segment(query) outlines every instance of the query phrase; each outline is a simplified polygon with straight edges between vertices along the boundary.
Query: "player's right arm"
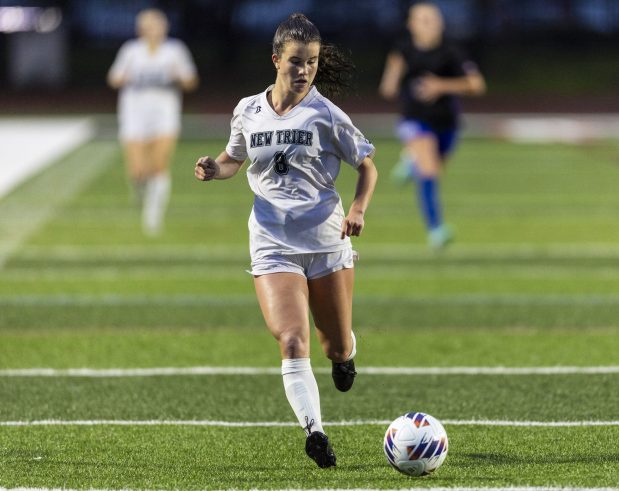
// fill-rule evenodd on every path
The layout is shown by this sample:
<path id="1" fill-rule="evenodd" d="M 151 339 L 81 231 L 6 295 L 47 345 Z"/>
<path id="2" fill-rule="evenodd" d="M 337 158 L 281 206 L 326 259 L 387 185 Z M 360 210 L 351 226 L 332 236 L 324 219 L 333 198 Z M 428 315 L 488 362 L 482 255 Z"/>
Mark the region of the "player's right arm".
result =
<path id="1" fill-rule="evenodd" d="M 398 51 L 392 51 L 387 57 L 385 67 L 379 87 L 379 94 L 387 100 L 395 100 L 399 94 L 400 84 L 406 72 L 406 62 L 403 56 Z"/>
<path id="2" fill-rule="evenodd" d="M 119 89 L 128 83 L 128 73 L 131 56 L 131 42 L 126 42 L 120 49 L 115 59 L 113 64 L 109 70 L 107 76 L 107 82 L 110 87 L 114 89 Z"/>
<path id="3" fill-rule="evenodd" d="M 203 181 L 209 181 L 215 179 L 221 180 L 223 179 L 227 179 L 235 175 L 240 169 L 243 163 L 243 161 L 236 160 L 229 156 L 225 150 L 215 159 L 209 156 L 200 157 L 197 161 L 194 170 L 194 174 L 197 179 Z"/>

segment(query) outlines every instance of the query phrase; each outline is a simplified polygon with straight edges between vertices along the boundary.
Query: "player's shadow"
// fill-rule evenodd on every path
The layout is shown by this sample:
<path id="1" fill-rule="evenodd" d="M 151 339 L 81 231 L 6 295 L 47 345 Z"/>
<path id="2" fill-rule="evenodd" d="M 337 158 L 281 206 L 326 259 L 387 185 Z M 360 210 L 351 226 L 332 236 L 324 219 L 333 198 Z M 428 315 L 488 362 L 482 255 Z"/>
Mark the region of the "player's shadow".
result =
<path id="1" fill-rule="evenodd" d="M 542 455 L 534 457 L 522 457 L 496 453 L 470 453 L 462 455 L 464 458 L 475 462 L 479 464 L 504 465 L 525 464 L 560 464 L 583 463 L 594 464 L 615 463 L 619 462 L 619 453 L 609 453 L 601 455 L 582 455 L 562 456 Z"/>

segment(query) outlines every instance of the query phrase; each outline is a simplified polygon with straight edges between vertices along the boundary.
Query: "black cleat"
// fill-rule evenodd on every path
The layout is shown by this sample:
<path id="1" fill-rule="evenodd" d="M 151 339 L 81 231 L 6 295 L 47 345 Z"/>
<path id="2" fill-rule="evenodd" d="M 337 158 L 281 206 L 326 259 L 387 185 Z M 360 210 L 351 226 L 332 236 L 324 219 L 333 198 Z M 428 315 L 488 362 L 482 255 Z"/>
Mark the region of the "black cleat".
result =
<path id="1" fill-rule="evenodd" d="M 352 359 L 342 363 L 332 362 L 332 376 L 335 386 L 339 391 L 346 392 L 352 387 L 356 374 L 354 361 Z"/>
<path id="2" fill-rule="evenodd" d="M 327 468 L 332 466 L 336 466 L 336 457 L 329 442 L 328 437 L 322 432 L 314 431 L 307 438 L 305 448 L 307 455 L 315 461 L 320 468 Z"/>

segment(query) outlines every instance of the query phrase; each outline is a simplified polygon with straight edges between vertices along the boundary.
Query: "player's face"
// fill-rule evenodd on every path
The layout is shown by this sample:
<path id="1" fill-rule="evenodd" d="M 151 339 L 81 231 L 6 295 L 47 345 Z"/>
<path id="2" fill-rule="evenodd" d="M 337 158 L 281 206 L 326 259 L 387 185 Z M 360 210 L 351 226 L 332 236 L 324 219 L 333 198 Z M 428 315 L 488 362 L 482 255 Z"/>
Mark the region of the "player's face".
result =
<path id="1" fill-rule="evenodd" d="M 409 11 L 408 24 L 408 28 L 415 38 L 415 40 L 425 45 L 430 45 L 439 43 L 442 37 L 444 27 L 442 15 L 436 6 L 424 4 L 411 7 Z"/>
<path id="2" fill-rule="evenodd" d="M 274 54 L 272 58 L 277 71 L 277 77 L 282 84 L 289 90 L 298 94 L 303 94 L 308 92 L 317 72 L 320 47 L 320 43 L 312 42 L 307 44 L 291 41 L 286 43 L 280 56 Z"/>
<path id="3" fill-rule="evenodd" d="M 147 13 L 138 19 L 137 30 L 139 36 L 143 37 L 149 41 L 160 42 L 167 36 L 168 26 L 166 20 L 158 15 Z"/>

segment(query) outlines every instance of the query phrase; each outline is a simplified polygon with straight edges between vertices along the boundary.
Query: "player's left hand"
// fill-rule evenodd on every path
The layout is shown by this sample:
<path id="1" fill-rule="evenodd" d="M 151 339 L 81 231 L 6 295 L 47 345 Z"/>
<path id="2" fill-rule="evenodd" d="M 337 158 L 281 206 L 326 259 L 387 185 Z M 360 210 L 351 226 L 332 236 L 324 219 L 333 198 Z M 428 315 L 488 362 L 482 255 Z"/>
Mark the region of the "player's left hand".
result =
<path id="1" fill-rule="evenodd" d="M 350 211 L 347 217 L 345 217 L 342 223 L 341 234 L 341 239 L 352 236 L 359 236 L 363 229 L 364 225 L 364 221 L 363 214 L 360 212 Z"/>

